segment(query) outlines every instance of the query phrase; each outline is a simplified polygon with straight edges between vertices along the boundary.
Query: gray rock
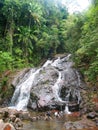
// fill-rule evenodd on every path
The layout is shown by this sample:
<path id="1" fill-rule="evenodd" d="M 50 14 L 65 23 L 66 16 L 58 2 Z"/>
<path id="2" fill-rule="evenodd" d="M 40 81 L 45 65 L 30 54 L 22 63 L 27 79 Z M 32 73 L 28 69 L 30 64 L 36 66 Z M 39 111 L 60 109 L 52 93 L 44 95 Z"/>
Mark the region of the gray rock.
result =
<path id="1" fill-rule="evenodd" d="M 81 119 L 83 120 L 73 122 L 71 121 L 65 122 L 64 126 L 66 130 L 75 130 L 84 129 L 88 129 L 92 127 L 95 127 L 96 126 L 95 123 L 90 120 L 86 119 Z"/>
<path id="2" fill-rule="evenodd" d="M 14 78 L 11 84 L 11 85 L 15 87 L 18 83 L 20 83 L 25 74 L 31 69 L 26 68 L 24 69 L 23 70 L 18 72 L 16 76 Z"/>
<path id="3" fill-rule="evenodd" d="M 98 115 L 94 112 L 92 112 L 88 114 L 87 117 L 89 119 L 93 119 Z"/>
<path id="4" fill-rule="evenodd" d="M 0 130 L 9 130 L 7 129 L 11 130 L 15 130 L 14 126 L 12 124 L 8 123 L 4 123 L 3 120 L 0 120 Z"/>
<path id="5" fill-rule="evenodd" d="M 11 84 L 16 85 L 17 85 L 12 99 L 11 104 L 13 107 L 15 104 L 17 110 L 27 110 L 27 106 L 33 109 L 42 109 L 55 108 L 60 109 L 61 107 L 64 108 L 66 104 L 70 104 L 71 106 L 72 107 L 72 104 L 80 105 L 80 104 L 82 101 L 82 91 L 85 87 L 85 85 L 83 81 L 82 80 L 81 76 L 78 71 L 74 68 L 73 69 L 74 63 L 71 61 L 70 56 L 72 55 L 68 55 L 68 56 L 61 58 L 59 57 L 58 59 L 54 60 L 49 60 L 39 69 L 30 69 L 30 71 L 27 70 L 23 71 L 22 72 L 16 80 Z M 28 73 L 24 73 L 27 71 L 28 71 Z M 70 109 L 73 110 L 72 108 Z"/>

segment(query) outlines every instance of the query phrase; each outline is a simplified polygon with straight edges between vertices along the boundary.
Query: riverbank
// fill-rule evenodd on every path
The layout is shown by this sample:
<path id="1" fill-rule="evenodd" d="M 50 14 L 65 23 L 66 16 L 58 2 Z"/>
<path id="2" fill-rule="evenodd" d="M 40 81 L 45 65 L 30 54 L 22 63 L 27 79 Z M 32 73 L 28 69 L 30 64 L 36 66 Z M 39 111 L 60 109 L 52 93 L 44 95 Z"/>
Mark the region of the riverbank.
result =
<path id="1" fill-rule="evenodd" d="M 4 123 L 8 123 L 12 125 L 17 130 L 49 130 L 81 130 L 98 130 L 98 113 L 92 112 L 86 114 L 82 114 L 79 112 L 73 112 L 69 114 L 65 114 L 64 112 L 60 113 L 60 111 L 58 116 L 55 115 L 55 113 L 59 111 L 55 110 L 50 111 L 50 117 L 52 118 L 46 118 L 46 113 L 48 112 L 44 112 L 26 111 L 19 111 L 6 108 L 0 108 L 0 119 L 2 119 Z M 11 130 L 13 129 L 8 129 Z"/>

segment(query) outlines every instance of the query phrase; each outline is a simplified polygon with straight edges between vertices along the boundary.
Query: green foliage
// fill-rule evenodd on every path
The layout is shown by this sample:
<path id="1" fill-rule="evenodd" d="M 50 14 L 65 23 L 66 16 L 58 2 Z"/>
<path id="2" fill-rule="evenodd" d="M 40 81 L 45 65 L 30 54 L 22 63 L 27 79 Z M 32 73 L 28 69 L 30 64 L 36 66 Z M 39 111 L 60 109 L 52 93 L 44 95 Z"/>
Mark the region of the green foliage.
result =
<path id="1" fill-rule="evenodd" d="M 60 40 L 61 42 L 60 47 L 62 50 L 67 52 L 70 53 L 74 54 L 77 49 L 78 49 L 80 45 L 79 42 L 80 44 L 79 40 L 81 36 L 81 28 L 83 24 L 83 22 L 82 15 L 80 14 L 78 15 L 73 15 L 67 16 L 69 17 L 65 20 L 61 21 L 59 29 L 59 38 L 62 40 Z"/>
<path id="2" fill-rule="evenodd" d="M 4 52 L 0 51 L 0 72 L 2 72 L 6 70 L 7 69 L 12 69 L 13 59 L 10 53 L 8 52 Z"/>
<path id="3" fill-rule="evenodd" d="M 87 75 L 88 79 L 93 82 L 96 82 L 98 74 L 98 29 L 97 25 L 98 21 L 98 6 L 94 7 L 96 6 L 92 6 L 87 12 L 85 15 L 86 21 L 85 21 L 83 26 L 82 27 L 82 36 L 80 40 L 80 47 L 77 51 L 76 53 L 78 56 L 79 62 L 80 60 L 79 64 L 85 64 L 83 68 L 84 68 L 84 74 Z"/>
<path id="4" fill-rule="evenodd" d="M 68 14 L 66 7 L 61 4 L 55 3 L 55 0 L 51 1 L 43 0 L 21 0 L 23 1 L 15 0 L 4 0 L 6 1 L 2 1 L 2 8 L 0 8 L 0 15 L 1 17 L 0 22 L 1 20 L 0 27 L 0 50 L 4 53 L 9 53 L 8 55 L 11 59 L 12 57 L 12 62 L 8 63 L 10 65 L 4 65 L 4 70 L 12 67 L 13 68 L 19 68 L 24 67 L 29 65 L 31 66 L 39 64 L 42 58 L 43 59 L 48 57 L 53 54 L 56 54 L 58 48 L 60 44 L 59 33 L 58 35 L 59 29 L 59 25 L 60 21 L 67 18 Z M 2 58 L 0 59 L 3 59 L 3 55 Z M 0 63 L 3 64 L 3 62 Z"/>
<path id="5" fill-rule="evenodd" d="M 72 53 L 77 66 L 80 66 L 80 70 L 91 80 L 93 81 L 97 80 L 98 70 L 97 68 L 98 64 L 98 26 L 97 28 L 98 20 L 98 4 L 97 0 L 93 0 L 92 5 L 85 13 L 79 13 L 71 15 L 68 14 L 67 8 L 63 5 L 62 5 L 60 1 L 52 0 L 4 0 L 0 1 L 0 69 L 1 67 L 0 72 L 4 71 L 8 69 L 21 68 L 29 66 L 38 65 L 40 64 L 41 60 L 43 60 L 49 57 L 53 57 L 55 54 L 60 53 Z"/>
<path id="6" fill-rule="evenodd" d="M 10 99 L 12 95 L 14 90 L 12 86 L 8 86 L 8 82 L 9 78 L 6 76 L 4 77 L 3 77 L 1 82 L 0 85 L 0 98 L 3 100 L 9 99 L 8 100 Z"/>
<path id="7" fill-rule="evenodd" d="M 96 82 L 98 74 L 98 59 L 94 61 L 90 64 L 89 70 L 88 68 L 87 72 L 86 70 L 85 73 L 88 77 L 90 81 Z"/>

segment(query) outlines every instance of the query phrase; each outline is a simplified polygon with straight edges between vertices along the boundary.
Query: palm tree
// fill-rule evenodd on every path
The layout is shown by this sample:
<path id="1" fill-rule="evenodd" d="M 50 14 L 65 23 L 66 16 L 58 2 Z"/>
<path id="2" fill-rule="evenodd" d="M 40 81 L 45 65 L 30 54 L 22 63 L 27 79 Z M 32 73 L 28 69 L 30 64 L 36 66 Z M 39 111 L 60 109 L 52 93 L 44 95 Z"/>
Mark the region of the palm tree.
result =
<path id="1" fill-rule="evenodd" d="M 20 32 L 14 35 L 18 37 L 18 42 L 22 44 L 20 45 L 23 52 L 23 55 L 27 63 L 28 61 L 29 56 L 33 53 L 33 42 L 36 42 L 37 41 L 37 37 L 33 34 L 34 32 L 32 34 L 32 32 L 29 27 L 20 26 L 22 27 L 18 28 L 18 32 Z"/>

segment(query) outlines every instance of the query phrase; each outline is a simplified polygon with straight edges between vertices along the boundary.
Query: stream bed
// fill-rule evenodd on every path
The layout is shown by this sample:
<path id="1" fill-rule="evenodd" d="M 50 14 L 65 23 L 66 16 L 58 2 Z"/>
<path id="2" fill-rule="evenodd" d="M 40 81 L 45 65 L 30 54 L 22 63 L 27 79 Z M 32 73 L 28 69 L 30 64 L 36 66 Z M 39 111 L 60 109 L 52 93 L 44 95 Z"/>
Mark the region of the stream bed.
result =
<path id="1" fill-rule="evenodd" d="M 60 120 L 54 119 L 56 120 L 48 121 L 43 121 L 29 122 L 25 122 L 24 125 L 23 130 L 67 130 L 69 129 L 65 129 L 63 125 L 64 125 L 65 121 L 64 123 L 64 120 Z M 85 129 L 80 129 L 83 130 L 98 130 L 98 127 L 94 127 L 94 128 L 89 129 L 91 128 Z M 73 129 L 76 130 L 78 129 Z"/>
<path id="2" fill-rule="evenodd" d="M 30 122 L 26 122 L 26 124 L 24 126 L 23 130 L 64 130 L 63 127 L 64 121 L 56 120 L 52 120 L 50 121 L 42 121 Z"/>
<path id="3" fill-rule="evenodd" d="M 81 117 L 73 117 L 69 115 L 65 115 L 59 118 L 54 116 L 53 114 L 52 116 L 52 120 L 44 120 L 30 121 L 24 121 L 23 130 L 80 130 L 80 129 L 67 129 L 64 127 L 64 123 L 69 122 L 67 121 L 72 121 L 74 123 L 76 121 L 78 121 L 82 119 Z M 94 126 L 96 127 L 90 127 L 87 129 L 88 128 L 84 129 L 85 128 L 81 129 L 81 130 L 98 130 L 98 127 Z M 35 116 L 36 116 L 36 113 L 31 114 Z"/>
<path id="4" fill-rule="evenodd" d="M 63 116 L 62 118 L 58 118 L 53 115 L 50 117 L 53 119 L 49 120 L 42 120 L 44 119 L 33 121 L 24 121 L 23 130 L 64 130 L 63 127 L 64 124 L 66 120 L 66 117 Z M 34 117 L 41 116 L 43 117 L 45 114 L 44 112 L 30 112 L 30 115 Z"/>

